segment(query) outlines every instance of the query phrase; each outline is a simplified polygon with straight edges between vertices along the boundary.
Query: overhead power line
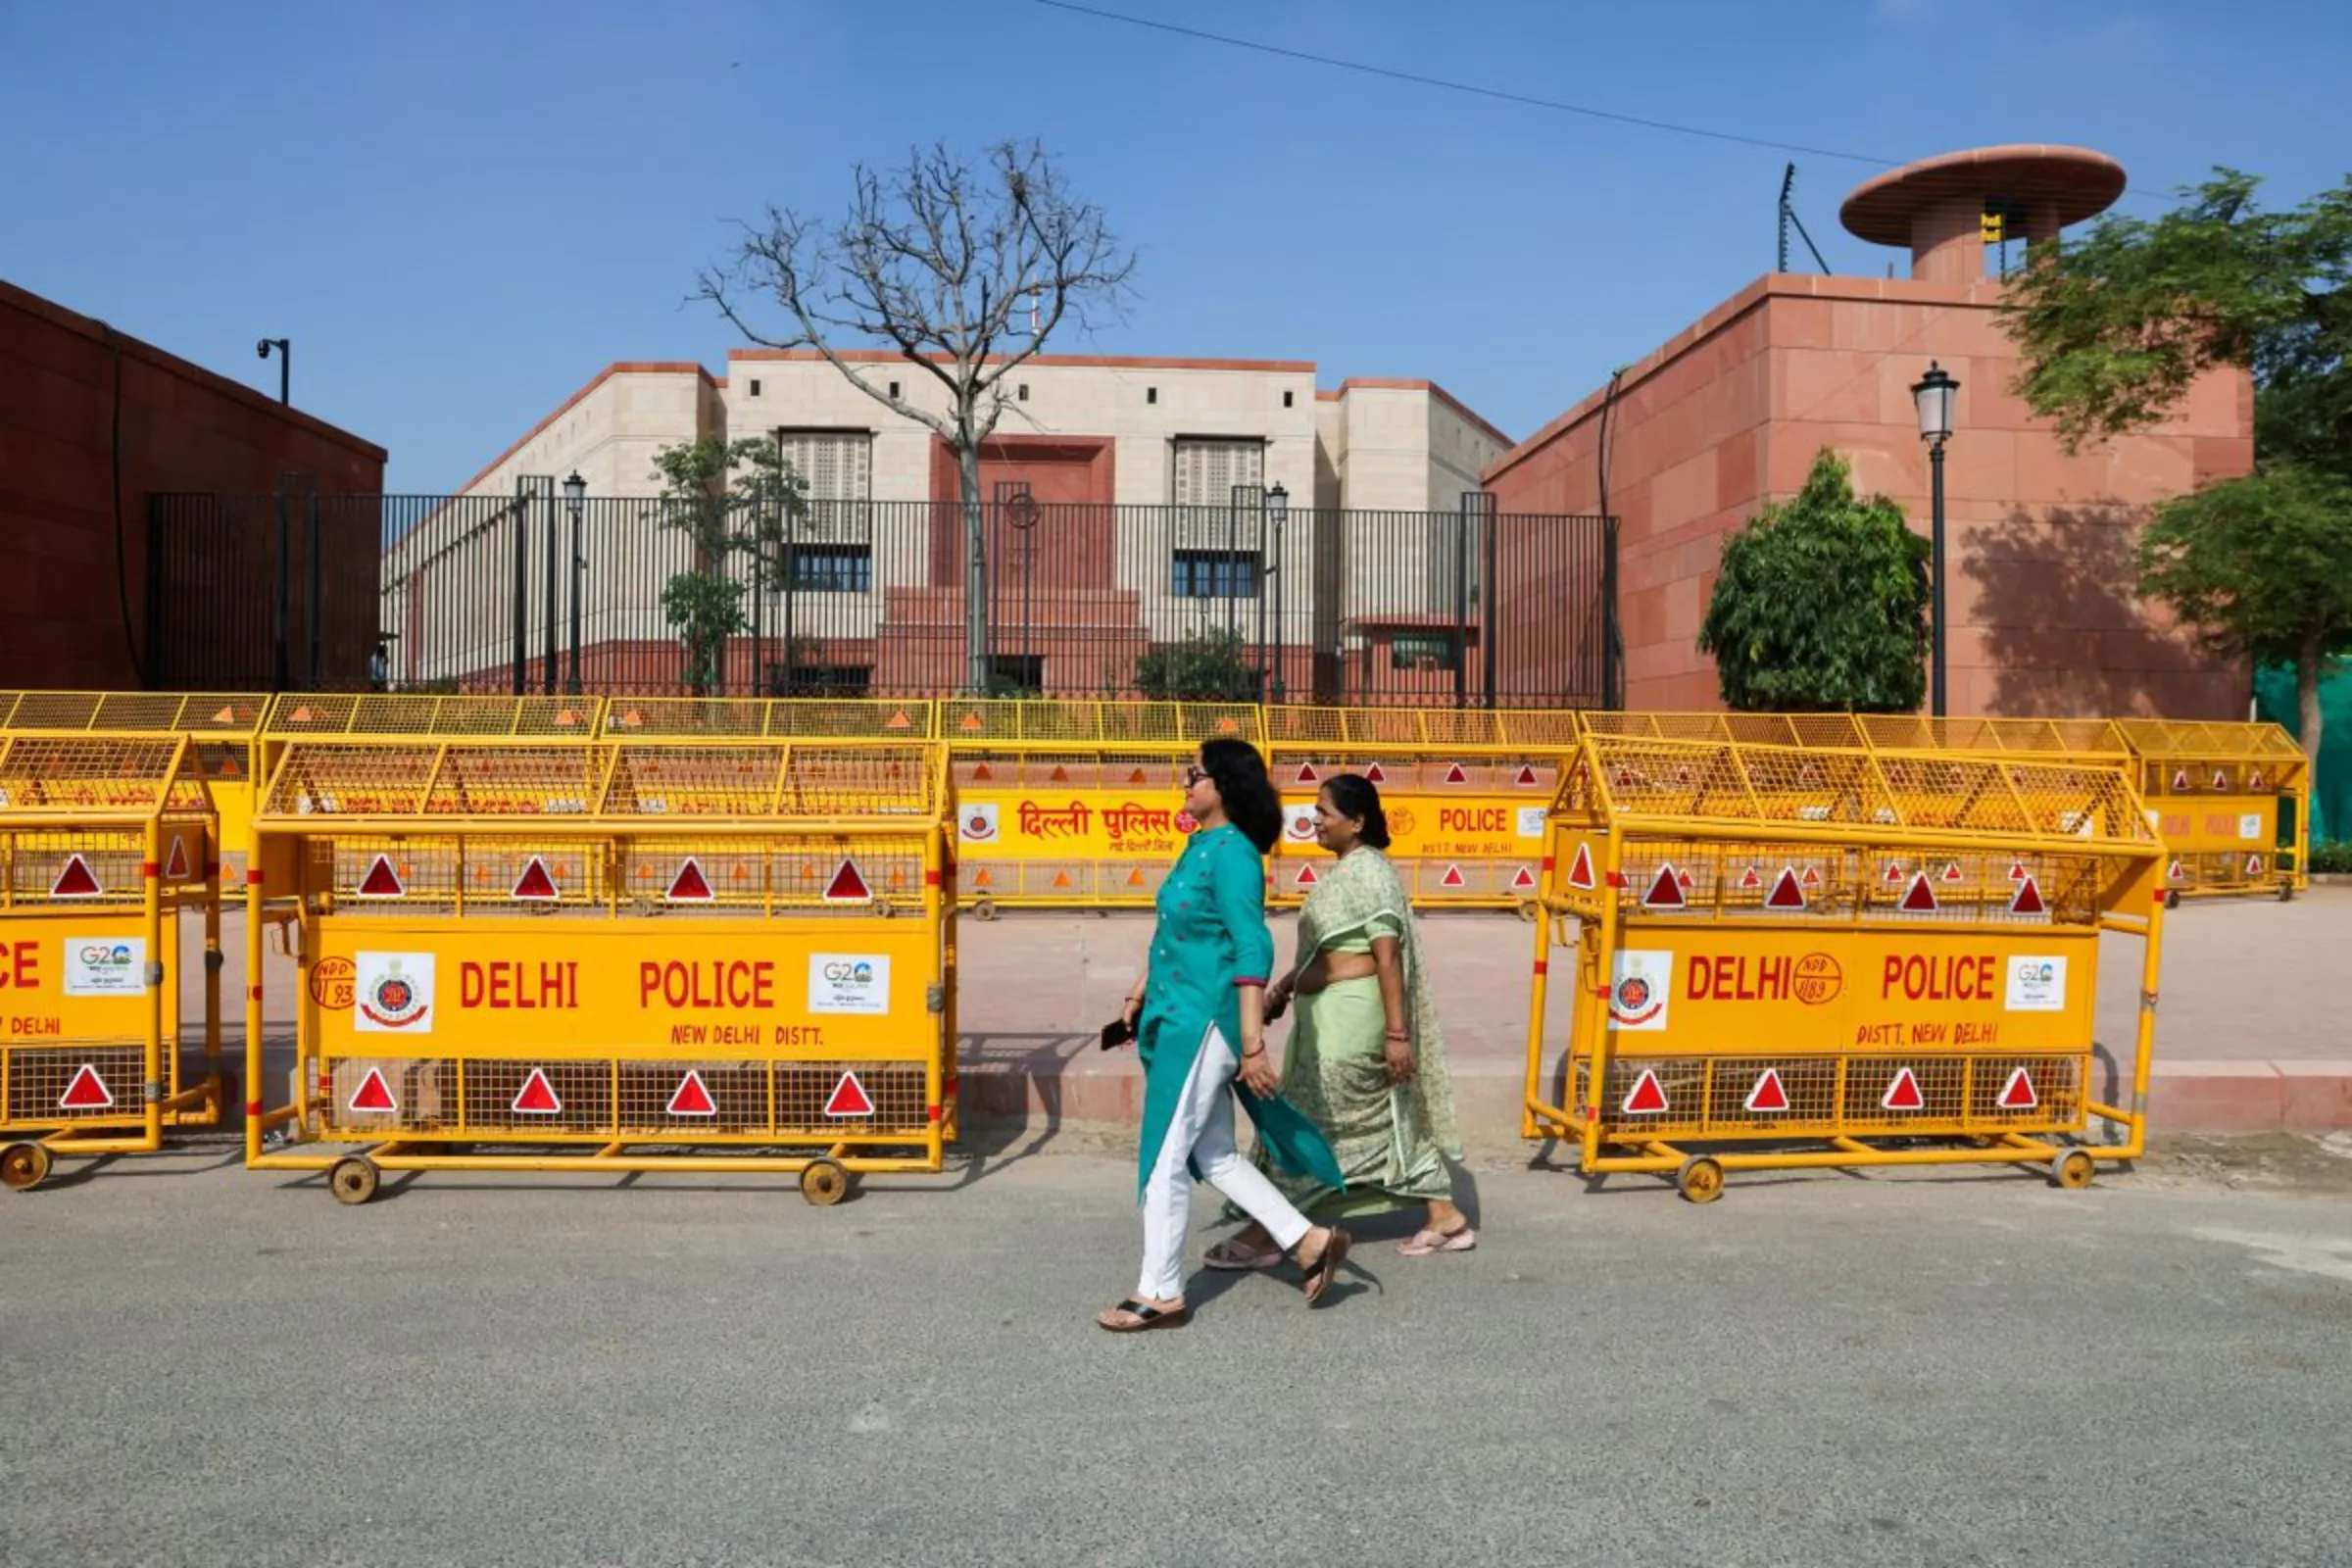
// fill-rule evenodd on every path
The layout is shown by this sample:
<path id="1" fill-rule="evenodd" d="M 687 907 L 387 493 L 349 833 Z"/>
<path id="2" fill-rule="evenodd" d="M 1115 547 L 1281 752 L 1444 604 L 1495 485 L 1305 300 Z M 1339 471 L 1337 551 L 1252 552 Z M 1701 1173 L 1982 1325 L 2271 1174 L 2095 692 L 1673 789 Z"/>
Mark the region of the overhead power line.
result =
<path id="1" fill-rule="evenodd" d="M 1721 142 L 1881 167 L 1894 167 L 1899 161 L 1637 116 L 1352 61 L 1105 10 L 1062 0 L 1033 0 L 1039 5 L 1059 11 L 1310 64 L 1424 86 L 1600 121 Z"/>

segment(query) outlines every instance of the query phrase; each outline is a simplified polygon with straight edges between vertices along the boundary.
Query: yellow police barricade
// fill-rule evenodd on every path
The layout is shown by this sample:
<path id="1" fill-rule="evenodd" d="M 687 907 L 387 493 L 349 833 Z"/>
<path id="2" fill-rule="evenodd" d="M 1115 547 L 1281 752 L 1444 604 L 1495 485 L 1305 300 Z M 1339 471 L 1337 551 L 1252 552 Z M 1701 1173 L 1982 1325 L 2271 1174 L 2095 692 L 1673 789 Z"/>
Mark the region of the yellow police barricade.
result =
<path id="1" fill-rule="evenodd" d="M 2166 867 L 2167 897 L 2175 906 L 2182 897 L 2272 895 L 2283 901 L 2309 886 L 2309 830 L 2311 772 L 2307 757 L 2283 728 L 2276 724 L 2122 719 L 2115 726 L 2138 761 L 2140 788 L 2170 853 Z M 2293 820 L 2282 833 L 2282 813 Z"/>
<path id="2" fill-rule="evenodd" d="M 1555 804 L 1533 985 L 1523 1135 L 1575 1143 L 1584 1172 L 1672 1172 L 1687 1199 L 1710 1200 L 1730 1169 L 1980 1162 L 2039 1164 L 2063 1187 L 2085 1185 L 2097 1163 L 2142 1152 L 2162 925 L 2163 854 L 2126 766 L 1941 753 L 1872 753 L 1588 736 Z M 2102 930 L 2144 938 L 2141 1004 L 2130 1081 L 2109 1104 L 2093 1097 L 2093 1019 Z M 1545 1010 L 1555 945 L 1571 964 L 1565 1052 L 1552 1051 Z M 2099 1147 L 2081 1142 L 2091 1116 L 2122 1125 L 2123 1142 Z"/>
<path id="3" fill-rule="evenodd" d="M 1100 907 L 1151 905 L 1193 826 L 1183 808 L 1186 771 L 1203 741 L 1224 738 L 1261 742 L 1261 710 L 1249 705 L 1031 701 L 947 700 L 940 707 L 940 733 L 948 749 L 956 804 L 958 897 L 983 920 L 1006 906 Z"/>
<path id="4" fill-rule="evenodd" d="M 1328 856 L 1315 843 L 1314 804 L 1324 779 L 1352 771 L 1378 785 L 1393 840 L 1389 854 L 1418 906 L 1518 909 L 1534 917 L 1547 813 L 1558 786 L 1560 765 L 1578 743 L 1578 715 L 1569 710 L 1417 710 L 1276 707 L 1266 710 L 1268 767 L 1285 800 L 1285 831 L 1272 870 L 1272 895 L 1277 904 L 1301 902 L 1327 867 Z"/>
<path id="5" fill-rule="evenodd" d="M 266 1107 L 261 1052 L 248 1050 L 247 1164 L 258 1169 L 325 1169 L 338 1200 L 366 1202 L 387 1169 L 796 1171 L 810 1202 L 838 1202 L 858 1171 L 937 1171 L 955 1128 L 953 909 L 945 891 L 948 781 L 935 745 L 858 746 L 739 737 L 588 740 L 368 737 L 294 741 L 279 758 L 256 821 L 266 884 L 301 901 L 298 1063 L 288 1102 Z M 265 1026 L 258 928 L 249 950 L 248 1040 L 259 1042 Z"/>
<path id="6" fill-rule="evenodd" d="M 113 734 L 78 728 L 68 733 L 18 729 L 0 739 L 0 1135 L 24 1136 L 0 1150 L 0 1184 L 21 1191 L 40 1185 L 59 1154 L 96 1156 L 156 1151 L 167 1128 L 218 1125 L 225 1093 L 220 1069 L 220 910 L 216 819 L 187 736 L 163 730 Z M 191 1081 L 181 1071 L 178 962 L 181 913 L 194 910 L 204 922 L 203 1071 Z"/>
<path id="7" fill-rule="evenodd" d="M 1578 713 L 1579 733 L 1619 738 L 1721 741 L 1763 745 L 1848 748 L 1866 745 L 1856 716 L 1846 713 L 1659 712 L 1612 710 L 1583 710 Z"/>
<path id="8" fill-rule="evenodd" d="M 212 809 L 217 813 L 216 853 L 221 863 L 222 898 L 241 899 L 249 838 L 249 821 L 264 766 L 262 729 L 270 699 L 259 693 L 190 694 L 46 691 L 42 692 L 0 692 L 0 732 L 105 733 L 119 737 L 188 735 L 194 742 L 185 759 L 188 772 L 205 783 Z"/>
<path id="9" fill-rule="evenodd" d="M 935 738 L 938 722 L 937 704 L 931 700 L 705 698 L 620 698 L 608 701 L 604 714 L 605 732 L 618 738 L 659 735 L 739 735 L 777 739 L 821 738 L 919 741 Z"/>
<path id="10" fill-rule="evenodd" d="M 1913 714 L 1895 715 L 1872 714 L 1853 718 L 1865 744 L 1874 749 L 1962 751 L 1995 755 L 2069 756 L 2109 761 L 2128 755 L 2129 750 L 2115 724 L 2105 718 L 2064 719 L 1980 717 L 1935 718 Z"/>

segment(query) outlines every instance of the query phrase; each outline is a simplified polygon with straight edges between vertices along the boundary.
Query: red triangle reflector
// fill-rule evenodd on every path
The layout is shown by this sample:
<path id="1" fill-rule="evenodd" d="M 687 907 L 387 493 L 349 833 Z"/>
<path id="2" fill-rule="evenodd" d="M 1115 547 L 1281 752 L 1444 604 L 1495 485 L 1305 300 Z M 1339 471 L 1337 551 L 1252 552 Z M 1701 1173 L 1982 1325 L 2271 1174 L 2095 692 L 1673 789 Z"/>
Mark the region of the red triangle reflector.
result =
<path id="1" fill-rule="evenodd" d="M 977 732 L 985 727 L 984 721 L 975 713 L 966 712 L 959 721 L 959 729 L 965 732 Z"/>
<path id="2" fill-rule="evenodd" d="M 511 1110 L 517 1114 L 553 1115 L 562 1113 L 562 1102 L 546 1076 L 544 1069 L 534 1068 L 512 1102 Z"/>
<path id="3" fill-rule="evenodd" d="M 1635 787 L 1635 778 L 1629 769 L 1621 767 L 1612 780 L 1612 788 L 1619 790 L 1629 790 Z"/>
<path id="4" fill-rule="evenodd" d="M 2026 1068 L 2021 1066 L 2014 1070 L 1997 1101 L 2000 1109 L 2031 1109 L 2038 1107 L 2038 1099 Z"/>
<path id="5" fill-rule="evenodd" d="M 1903 879 L 1903 873 L 1899 864 L 1890 861 L 1886 868 L 1883 880 L 1890 886 L 1899 884 Z"/>
<path id="6" fill-rule="evenodd" d="M 1740 888 L 1747 890 L 1759 889 L 1764 884 L 1759 868 L 1750 864 L 1743 872 L 1739 884 Z"/>
<path id="7" fill-rule="evenodd" d="M 514 899 L 546 902 L 560 900 L 560 890 L 550 874 L 544 861 L 539 856 L 533 856 L 525 865 L 513 888 L 511 895 Z"/>
<path id="8" fill-rule="evenodd" d="M 164 873 L 167 879 L 179 880 L 191 876 L 191 870 L 182 835 L 174 834 Z"/>
<path id="9" fill-rule="evenodd" d="M 2034 878 L 2029 876 L 2017 886 L 2010 907 L 2012 914 L 2040 914 L 2046 912 L 2046 906 L 2039 892 Z"/>
<path id="10" fill-rule="evenodd" d="M 234 722 L 235 717 L 232 707 L 224 707 L 213 714 L 211 719 L 213 723 L 224 725 Z"/>
<path id="11" fill-rule="evenodd" d="M 1523 764 L 1515 778 L 1515 784 L 1519 787 L 1537 787 L 1540 783 L 1539 776 L 1531 764 Z"/>
<path id="12" fill-rule="evenodd" d="M 1443 781 L 1448 785 L 1467 784 L 1468 776 L 1461 764 L 1454 762 L 1449 765 Z"/>
<path id="13" fill-rule="evenodd" d="M 1131 871 L 1126 883 L 1129 888 L 1142 888 L 1147 886 L 1147 880 L 1143 869 L 1139 867 Z"/>
<path id="14" fill-rule="evenodd" d="M 2250 773 L 2247 780 L 2246 788 L 2249 793 L 2261 793 L 2265 787 L 2265 775 L 2259 768 Z"/>
<path id="15" fill-rule="evenodd" d="M 1687 894 L 1694 887 L 1694 876 L 1687 869 L 1683 869 L 1677 873 L 1679 885 Z"/>
<path id="16" fill-rule="evenodd" d="M 2029 874 L 2023 862 L 2014 862 L 2009 873 L 2009 880 L 2014 882 L 2025 880 Z"/>
<path id="17" fill-rule="evenodd" d="M 1510 885 L 1512 891 L 1531 891 L 1537 888 L 1538 882 L 1529 866 L 1521 865 L 1517 869 Z"/>
<path id="18" fill-rule="evenodd" d="M 1759 1077 L 1744 1102 L 1744 1107 L 1751 1112 L 1781 1112 L 1789 1109 L 1789 1102 L 1783 1082 L 1776 1068 L 1767 1068 Z"/>
<path id="19" fill-rule="evenodd" d="M 1588 844 L 1580 843 L 1566 881 L 1570 887 L 1589 890 L 1597 885 Z"/>
<path id="20" fill-rule="evenodd" d="M 1687 906 L 1684 887 L 1671 864 L 1661 866 L 1642 902 L 1647 907 L 1683 907 Z"/>
<path id="21" fill-rule="evenodd" d="M 1669 1101 L 1651 1069 L 1644 1069 L 1635 1083 L 1622 1103 L 1622 1110 L 1628 1114 L 1658 1114 L 1669 1110 Z"/>
<path id="22" fill-rule="evenodd" d="M 911 721 L 907 713 L 903 709 L 894 711 L 883 727 L 887 730 L 902 731 L 911 727 Z"/>
<path id="23" fill-rule="evenodd" d="M 1049 777 L 1049 782 L 1065 783 L 1069 781 L 1069 775 L 1065 766 L 1056 763 Z"/>
<path id="24" fill-rule="evenodd" d="M 824 1112 L 828 1117 L 844 1118 L 868 1117 L 875 1114 L 875 1107 L 854 1071 L 845 1071 L 824 1107 Z"/>
<path id="25" fill-rule="evenodd" d="M 1446 889 L 1461 889 L 1467 885 L 1458 863 L 1449 863 L 1440 880 L 1440 887 Z"/>
<path id="26" fill-rule="evenodd" d="M 1145 769 L 1139 767 L 1131 770 L 1128 784 L 1137 786 L 1145 785 L 1151 782 Z"/>
<path id="27" fill-rule="evenodd" d="M 2184 793 L 2190 788 L 2188 776 L 2184 768 L 2176 771 L 2172 783 L 2174 793 Z"/>
<path id="28" fill-rule="evenodd" d="M 59 1108 L 69 1110 L 88 1110 L 110 1108 L 115 1104 L 115 1099 L 92 1064 L 81 1065 L 58 1102 Z"/>
<path id="29" fill-rule="evenodd" d="M 1925 1106 L 1924 1095 L 1914 1073 L 1908 1066 L 1899 1068 L 1882 1100 L 1883 1108 L 1898 1110 L 1918 1110 Z"/>
<path id="30" fill-rule="evenodd" d="M 80 853 L 70 854 L 50 891 L 53 898 L 88 898 L 102 895 L 103 890 L 90 865 Z"/>
<path id="31" fill-rule="evenodd" d="M 1302 762 L 1298 768 L 1294 782 L 1300 784 L 1314 784 L 1319 782 L 1319 776 L 1311 763 Z"/>
<path id="32" fill-rule="evenodd" d="M 307 705 L 298 707 L 288 715 L 290 721 L 296 723 L 308 723 L 313 721 L 315 716 L 312 710 Z"/>
<path id="33" fill-rule="evenodd" d="M 1068 889 L 1074 886 L 1067 870 L 1056 871 L 1053 886 L 1056 889 Z"/>
<path id="34" fill-rule="evenodd" d="M 2264 871 L 2264 862 L 2262 857 L 2257 856 L 2249 856 L 2246 865 L 2246 875 L 2251 876 L 2261 876 Z"/>
<path id="35" fill-rule="evenodd" d="M 1808 905 L 1800 885 L 1792 868 L 1785 867 L 1765 901 L 1765 907 L 1774 910 L 1803 910 Z"/>
<path id="36" fill-rule="evenodd" d="M 871 896 L 868 885 L 854 860 L 845 858 L 833 876 L 823 895 L 827 902 L 860 902 L 869 900 Z"/>
<path id="37" fill-rule="evenodd" d="M 672 1116 L 693 1116 L 698 1117 L 716 1116 L 716 1106 L 698 1070 L 689 1070 L 667 1102 L 666 1113 Z"/>
<path id="38" fill-rule="evenodd" d="M 984 782 L 993 781 L 993 772 L 987 762 L 983 761 L 974 764 L 971 776 L 973 782 Z"/>
<path id="39" fill-rule="evenodd" d="M 2176 858 L 2170 863 L 2167 874 L 2169 881 L 2178 882 L 2183 879 L 2183 869 L 2181 861 Z"/>
<path id="40" fill-rule="evenodd" d="M 1939 906 L 1926 875 L 1922 872 L 1915 875 L 1899 906 L 1901 912 L 1916 913 L 1936 912 Z"/>
<path id="41" fill-rule="evenodd" d="M 2227 772 L 2217 768 L 2213 776 L 2212 787 L 2215 792 L 2226 792 L 2230 788 Z"/>
<path id="42" fill-rule="evenodd" d="M 1955 883 L 1963 880 L 1963 873 L 1955 861 L 1948 863 L 1942 874 L 1942 880 L 1947 883 Z"/>
<path id="43" fill-rule="evenodd" d="M 1364 775 L 1367 781 L 1376 785 L 1387 782 L 1385 772 L 1378 762 L 1373 762 L 1367 766 Z"/>
<path id="44" fill-rule="evenodd" d="M 1301 864 L 1295 881 L 1295 887 L 1309 887 L 1317 884 L 1319 879 L 1311 862 Z"/>
<path id="45" fill-rule="evenodd" d="M 714 898 L 714 894 L 696 858 L 690 857 L 682 862 L 666 892 L 665 899 L 670 902 L 711 902 Z"/>
<path id="46" fill-rule="evenodd" d="M 370 1067 L 363 1078 L 348 1102 L 348 1108 L 354 1112 L 374 1113 L 390 1113 L 398 1111 L 398 1103 L 380 1068 Z"/>
<path id="47" fill-rule="evenodd" d="M 405 888 L 386 856 L 378 854 L 357 889 L 357 896 L 365 898 L 396 898 L 404 896 Z"/>
<path id="48" fill-rule="evenodd" d="M 1818 868 L 1808 866 L 1800 880 L 1804 887 L 1817 887 L 1821 885 L 1822 879 Z"/>

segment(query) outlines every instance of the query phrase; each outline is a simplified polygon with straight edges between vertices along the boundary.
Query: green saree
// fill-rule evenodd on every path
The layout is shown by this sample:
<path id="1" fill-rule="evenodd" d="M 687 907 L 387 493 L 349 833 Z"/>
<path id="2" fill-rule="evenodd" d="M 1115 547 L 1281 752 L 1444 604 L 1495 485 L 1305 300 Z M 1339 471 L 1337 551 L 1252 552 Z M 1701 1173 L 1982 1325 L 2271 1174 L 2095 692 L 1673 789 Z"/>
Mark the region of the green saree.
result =
<path id="1" fill-rule="evenodd" d="M 1375 937 L 1392 937 L 1398 942 L 1416 1075 L 1402 1085 L 1389 1083 L 1385 1060 L 1386 1016 L 1377 975 L 1337 982 L 1316 993 L 1296 995 L 1283 1079 L 1283 1097 L 1324 1131 L 1350 1190 L 1376 1189 L 1396 1200 L 1424 1201 L 1451 1198 L 1452 1182 L 1446 1159 L 1461 1156 L 1445 1049 L 1408 895 L 1397 873 L 1381 851 L 1363 845 L 1337 860 L 1316 885 L 1300 912 L 1295 977 L 1325 952 L 1369 953 Z M 1343 1189 L 1284 1169 L 1261 1145 L 1256 1161 L 1283 1194 L 1303 1210 L 1330 1202 Z"/>

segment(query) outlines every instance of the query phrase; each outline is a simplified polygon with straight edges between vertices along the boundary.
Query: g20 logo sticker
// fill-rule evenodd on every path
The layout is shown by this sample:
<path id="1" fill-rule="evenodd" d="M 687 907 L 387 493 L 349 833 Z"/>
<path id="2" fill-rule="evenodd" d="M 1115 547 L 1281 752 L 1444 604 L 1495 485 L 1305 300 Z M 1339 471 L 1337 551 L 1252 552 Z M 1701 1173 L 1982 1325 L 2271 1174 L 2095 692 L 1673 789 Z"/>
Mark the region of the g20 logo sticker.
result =
<path id="1" fill-rule="evenodd" d="M 390 954 L 362 952 L 356 955 L 353 989 L 355 995 L 354 1027 L 357 1032 L 425 1034 L 431 1032 L 434 998 L 435 955 L 411 953 Z"/>
<path id="2" fill-rule="evenodd" d="M 808 963 L 808 1012 L 815 1013 L 887 1017 L 890 1002 L 890 959 L 887 956 L 824 954 L 810 954 Z"/>
<path id="3" fill-rule="evenodd" d="M 68 938 L 62 943 L 65 960 L 63 990 L 67 996 L 93 997 L 138 996 L 144 992 L 146 948 L 144 939 L 100 936 Z"/>

